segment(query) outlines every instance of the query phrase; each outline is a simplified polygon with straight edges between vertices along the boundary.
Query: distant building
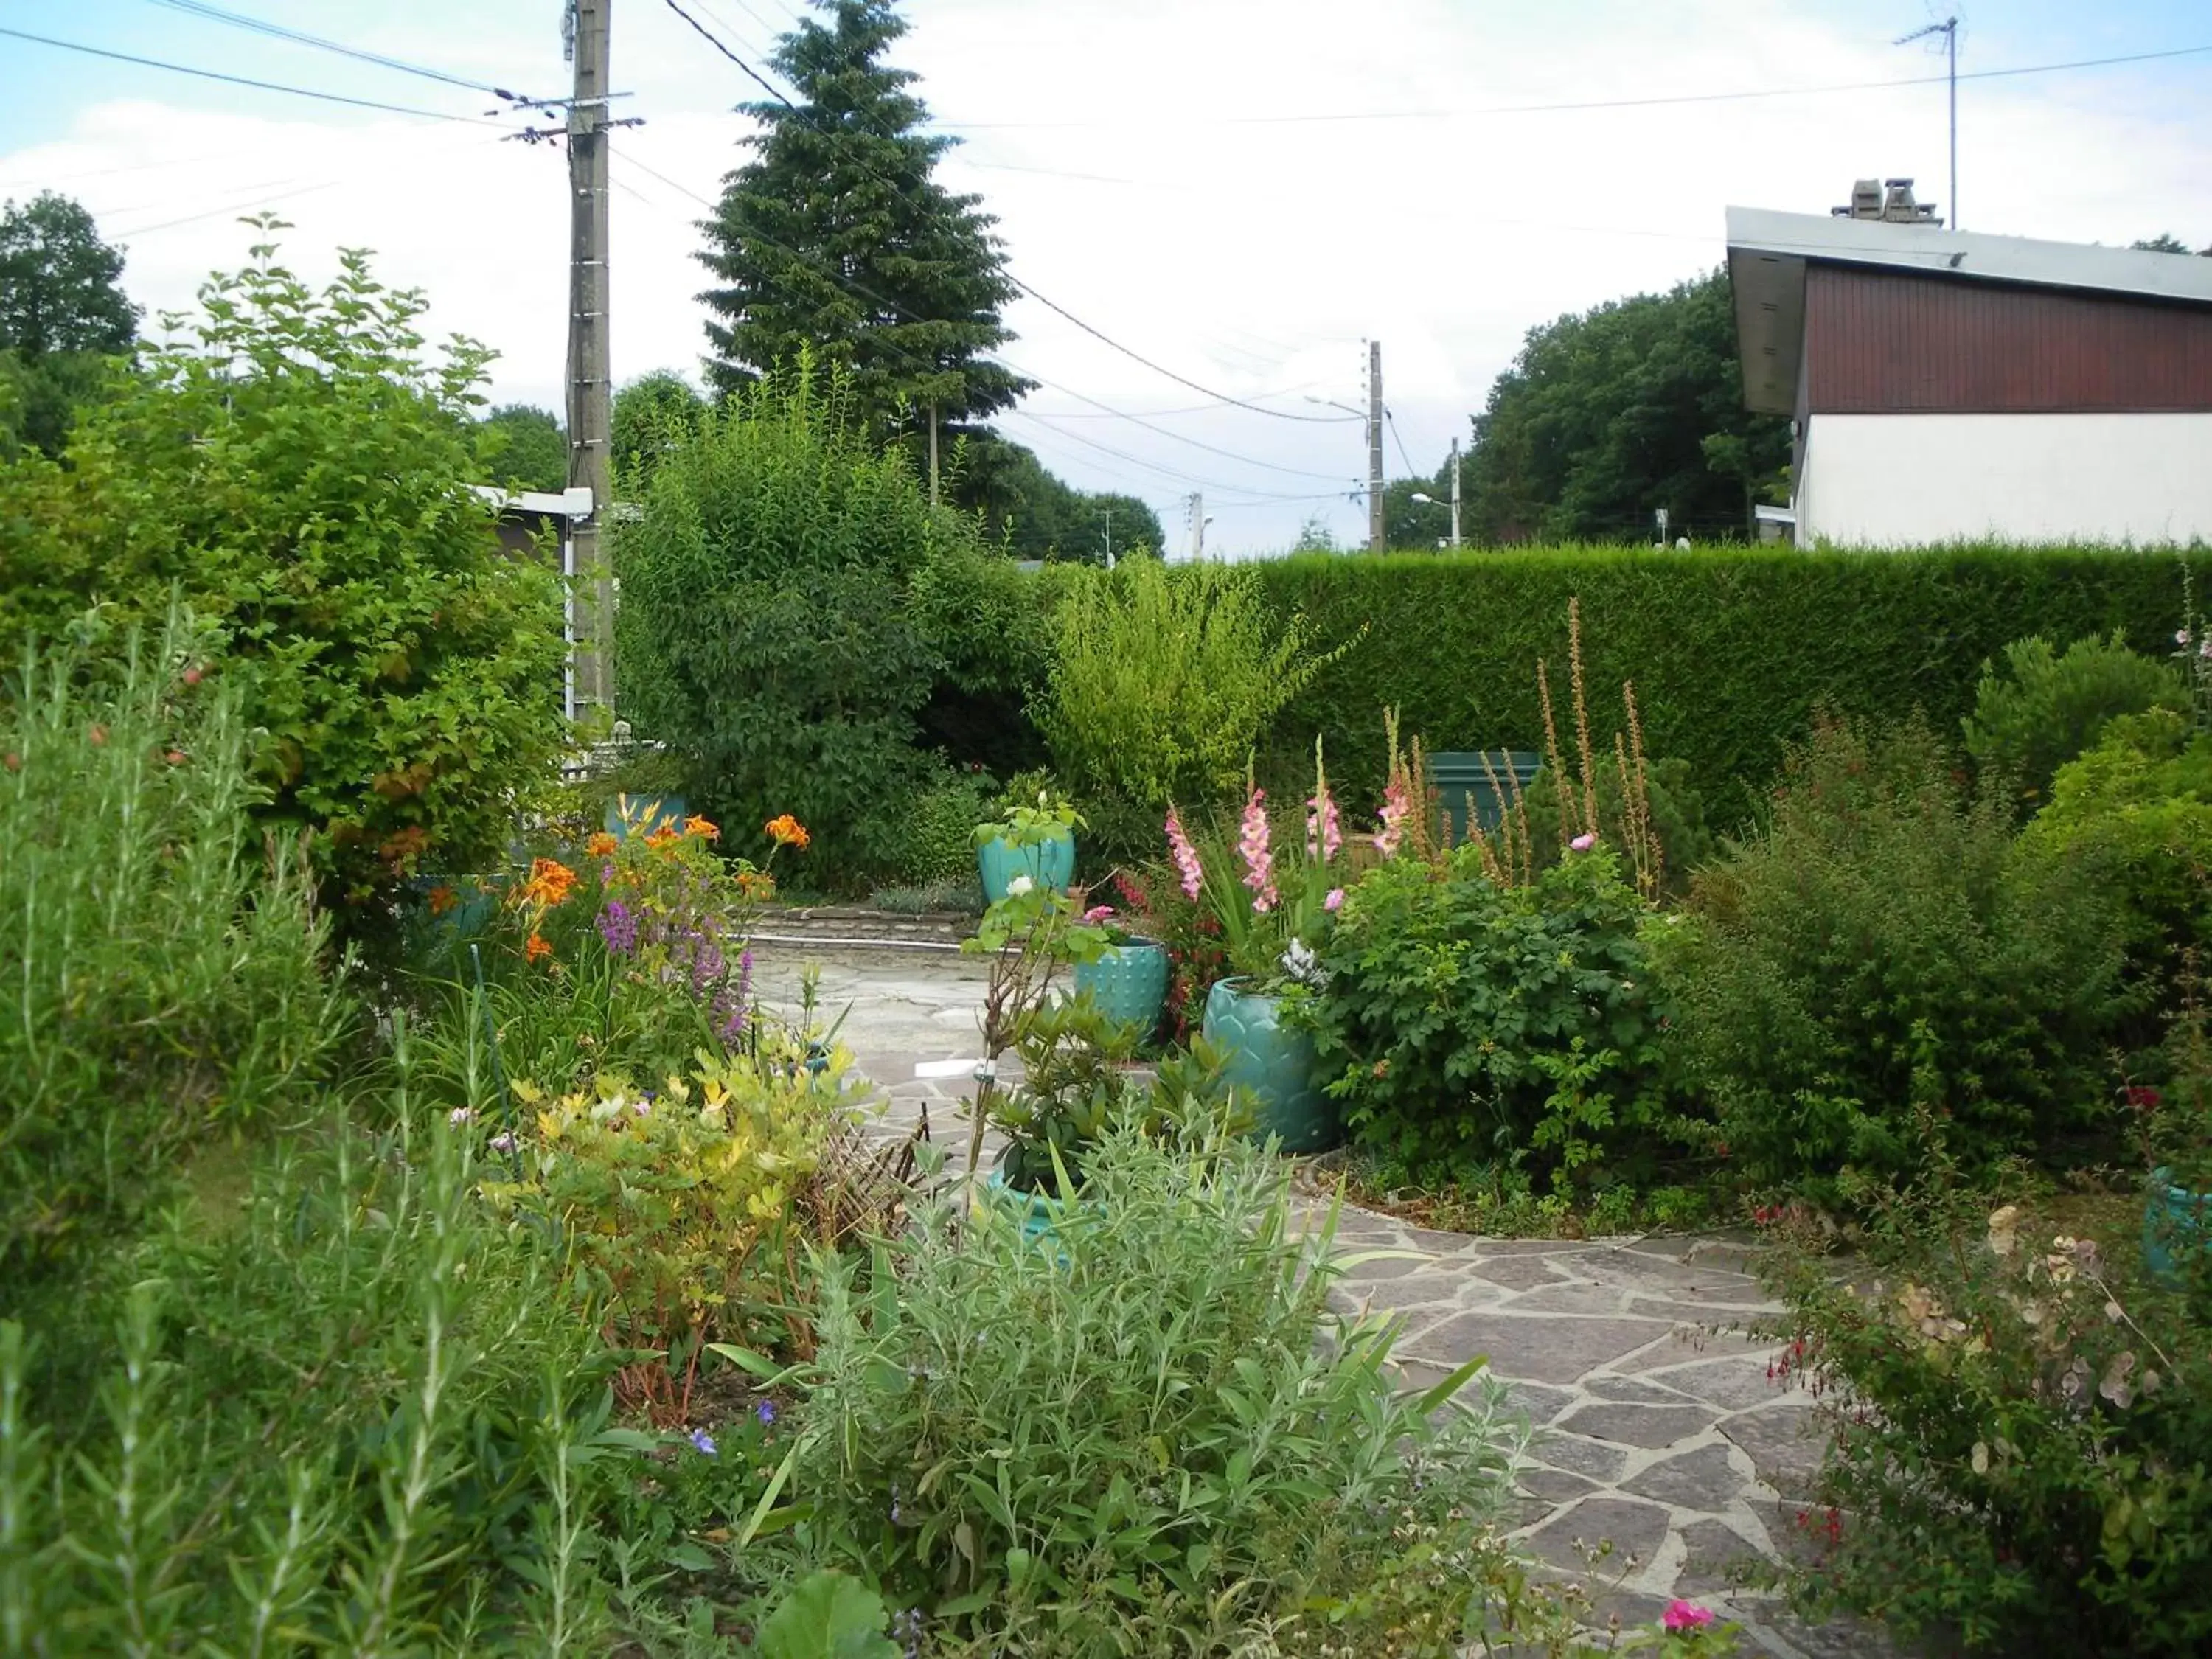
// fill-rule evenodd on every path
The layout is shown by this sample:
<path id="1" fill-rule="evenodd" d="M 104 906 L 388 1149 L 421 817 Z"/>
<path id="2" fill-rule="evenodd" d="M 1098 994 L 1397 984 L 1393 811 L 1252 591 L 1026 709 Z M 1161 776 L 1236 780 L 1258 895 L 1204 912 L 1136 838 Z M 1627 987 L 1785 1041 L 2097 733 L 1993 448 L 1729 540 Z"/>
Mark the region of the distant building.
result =
<path id="1" fill-rule="evenodd" d="M 562 574 L 564 583 L 564 639 L 568 648 L 563 676 L 562 713 L 573 721 L 580 713 L 580 687 L 592 684 L 590 647 L 580 639 L 574 581 L 575 561 L 572 527 L 576 520 L 589 516 L 592 497 L 589 487 L 575 487 L 561 493 L 538 492 L 510 493 L 491 486 L 476 486 L 477 494 L 498 507 L 497 532 L 502 546 L 513 556 L 544 558 Z"/>
<path id="2" fill-rule="evenodd" d="M 1863 184 L 1854 206 L 1824 216 L 1729 208 L 1728 243 L 1747 406 L 1794 418 L 1794 529 L 1798 544 L 1900 546 L 1962 539 L 2174 544 L 2212 538 L 2212 259 L 1944 230 L 1896 179 L 1877 207 Z"/>

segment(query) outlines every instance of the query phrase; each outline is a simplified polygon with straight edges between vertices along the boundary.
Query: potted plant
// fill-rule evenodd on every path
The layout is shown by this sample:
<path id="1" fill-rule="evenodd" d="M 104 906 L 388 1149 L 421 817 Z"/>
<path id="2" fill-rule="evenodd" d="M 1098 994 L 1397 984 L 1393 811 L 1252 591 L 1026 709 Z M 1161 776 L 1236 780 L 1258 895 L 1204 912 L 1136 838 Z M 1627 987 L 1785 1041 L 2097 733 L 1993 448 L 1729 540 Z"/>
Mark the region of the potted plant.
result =
<path id="1" fill-rule="evenodd" d="M 1287 1152 L 1311 1152 L 1334 1146 L 1341 1133 L 1335 1105 L 1320 1086 L 1312 1036 L 1284 1018 L 1286 1004 L 1313 994 L 1320 986 L 1315 946 L 1341 902 L 1347 866 L 1339 811 L 1329 791 L 1317 741 L 1315 791 L 1308 799 L 1304 857 L 1293 842 L 1279 851 L 1261 789 L 1249 784 L 1233 848 L 1216 842 L 1210 857 L 1198 849 L 1171 806 L 1164 825 L 1170 849 L 1185 896 L 1208 908 L 1218 925 L 1231 973 L 1208 991 L 1202 1035 L 1230 1054 L 1229 1081 L 1254 1097 L 1258 1133 L 1275 1137 Z"/>
<path id="2" fill-rule="evenodd" d="M 1087 997 L 1104 1017 L 1132 1029 L 1137 1042 L 1149 1041 L 1158 1028 L 1165 1006 L 1170 969 L 1168 950 L 1160 941 L 1132 930 L 1113 906 L 1099 904 L 1083 912 L 1084 922 L 1101 928 L 1106 942 L 1097 957 L 1076 965 L 1073 981 L 1078 996 Z"/>
<path id="3" fill-rule="evenodd" d="M 2181 1001 L 2164 1046 L 2171 1072 L 2164 1090 L 2130 1085 L 2123 1096 L 2136 1112 L 2150 1166 L 2142 1227 L 2142 1261 L 2152 1276 L 2171 1285 L 2212 1278 L 2212 1031 L 2209 1031 L 2201 970 L 2194 951 L 2186 955 L 2181 977 Z"/>
<path id="4" fill-rule="evenodd" d="M 996 904 L 1006 897 L 1015 878 L 1023 875 L 1048 891 L 1065 892 L 1073 877 L 1076 853 L 1074 830 L 1082 821 L 1065 797 L 1058 795 L 1041 775 L 1030 774 L 1017 779 L 1007 792 L 1007 803 L 999 820 L 979 826 L 975 832 L 980 875 L 987 904 Z"/>

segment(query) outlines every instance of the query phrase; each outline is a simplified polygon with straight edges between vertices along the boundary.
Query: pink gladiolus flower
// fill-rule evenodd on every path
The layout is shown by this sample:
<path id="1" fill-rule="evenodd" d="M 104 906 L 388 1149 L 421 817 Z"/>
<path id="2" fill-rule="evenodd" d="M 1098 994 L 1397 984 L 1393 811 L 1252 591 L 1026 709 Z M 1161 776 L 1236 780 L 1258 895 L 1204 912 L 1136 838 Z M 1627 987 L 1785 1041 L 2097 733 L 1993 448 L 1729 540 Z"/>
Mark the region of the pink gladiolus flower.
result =
<path id="1" fill-rule="evenodd" d="M 1176 811 L 1171 805 L 1165 819 L 1165 830 L 1173 860 L 1180 873 L 1182 888 L 1187 898 L 1194 901 L 1200 897 L 1202 890 L 1203 871 L 1199 854 L 1183 831 Z"/>
<path id="2" fill-rule="evenodd" d="M 1337 911 L 1341 906 L 1345 898 L 1345 890 L 1340 887 L 1330 890 L 1325 896 L 1323 902 L 1324 910 L 1332 913 Z"/>
<path id="3" fill-rule="evenodd" d="M 1108 905 L 1100 905 L 1092 908 L 1083 914 L 1081 920 L 1084 924 L 1095 926 L 1106 921 L 1115 914 L 1114 908 Z"/>
<path id="4" fill-rule="evenodd" d="M 1401 840 L 1403 823 L 1412 809 L 1409 792 L 1402 778 L 1393 777 L 1388 785 L 1378 813 L 1380 830 L 1373 838 L 1373 843 L 1380 854 L 1387 858 L 1395 856 Z"/>
<path id="5" fill-rule="evenodd" d="M 1325 787 L 1307 802 L 1307 849 L 1309 857 L 1324 864 L 1334 860 L 1342 848 L 1341 818 L 1333 795 Z"/>
<path id="6" fill-rule="evenodd" d="M 1684 1600 L 1677 1599 L 1670 1602 L 1662 1615 L 1662 1623 L 1666 1631 L 1678 1632 L 1711 1626 L 1715 1616 L 1711 1610 Z"/>
<path id="7" fill-rule="evenodd" d="M 1255 914 L 1265 914 L 1273 909 L 1279 896 L 1273 882 L 1267 817 L 1264 809 L 1264 791 L 1255 787 L 1244 809 L 1238 847 L 1247 870 L 1243 884 L 1255 894 L 1251 907 Z"/>
<path id="8" fill-rule="evenodd" d="M 1577 852 L 1587 852 L 1596 845 L 1597 837 L 1593 834 L 1585 833 L 1572 839 L 1570 843 L 1571 849 Z"/>

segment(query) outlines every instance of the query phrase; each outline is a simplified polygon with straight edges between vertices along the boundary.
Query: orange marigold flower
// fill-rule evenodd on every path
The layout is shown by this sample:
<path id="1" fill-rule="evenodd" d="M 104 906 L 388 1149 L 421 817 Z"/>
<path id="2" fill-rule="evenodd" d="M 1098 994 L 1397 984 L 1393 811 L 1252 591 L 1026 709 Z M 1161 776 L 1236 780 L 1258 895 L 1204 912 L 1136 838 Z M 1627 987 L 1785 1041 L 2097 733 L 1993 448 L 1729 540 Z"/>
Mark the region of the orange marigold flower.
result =
<path id="1" fill-rule="evenodd" d="M 614 835 L 602 831 L 592 835 L 587 839 L 586 849 L 588 856 L 605 857 L 613 855 L 618 850 L 619 842 Z"/>
<path id="2" fill-rule="evenodd" d="M 686 818 L 684 828 L 686 836 L 696 836 L 709 841 L 718 839 L 720 832 L 719 827 L 702 815 L 694 814 Z"/>
<path id="3" fill-rule="evenodd" d="M 432 888 L 428 896 L 428 905 L 430 915 L 434 916 L 442 915 L 455 908 L 459 901 L 455 889 L 449 884 L 441 884 Z"/>
<path id="4" fill-rule="evenodd" d="M 526 960 L 532 963 L 553 955 L 553 947 L 539 933 L 533 931 L 529 936 L 525 947 Z"/>
<path id="5" fill-rule="evenodd" d="M 811 837 L 806 829 L 792 814 L 785 813 L 769 820 L 763 827 L 766 834 L 779 845 L 789 846 L 803 852 L 810 844 Z"/>

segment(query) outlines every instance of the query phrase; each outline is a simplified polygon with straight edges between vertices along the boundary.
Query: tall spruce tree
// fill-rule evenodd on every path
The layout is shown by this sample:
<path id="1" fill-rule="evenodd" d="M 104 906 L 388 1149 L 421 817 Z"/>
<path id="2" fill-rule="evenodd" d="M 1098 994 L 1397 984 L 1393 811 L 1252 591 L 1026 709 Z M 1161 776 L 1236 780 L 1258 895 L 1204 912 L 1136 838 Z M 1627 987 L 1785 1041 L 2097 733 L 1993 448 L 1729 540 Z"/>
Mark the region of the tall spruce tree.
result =
<path id="1" fill-rule="evenodd" d="M 781 40 L 772 63 L 796 92 L 797 108 L 773 100 L 739 106 L 762 129 L 747 140 L 757 157 L 730 175 L 702 258 L 720 283 L 701 296 L 710 310 L 708 378 L 724 392 L 811 350 L 816 362 L 842 368 L 858 412 L 879 433 L 901 422 L 919 422 L 933 404 L 944 423 L 970 423 L 1012 404 L 1030 384 L 983 356 L 1010 338 L 999 313 L 1015 291 L 1001 270 L 1001 246 L 975 196 L 951 194 L 933 179 L 935 162 L 957 140 L 921 131 L 928 110 L 908 88 L 918 77 L 883 60 L 908 27 L 890 0 L 812 0 L 827 21 L 806 19 Z"/>

